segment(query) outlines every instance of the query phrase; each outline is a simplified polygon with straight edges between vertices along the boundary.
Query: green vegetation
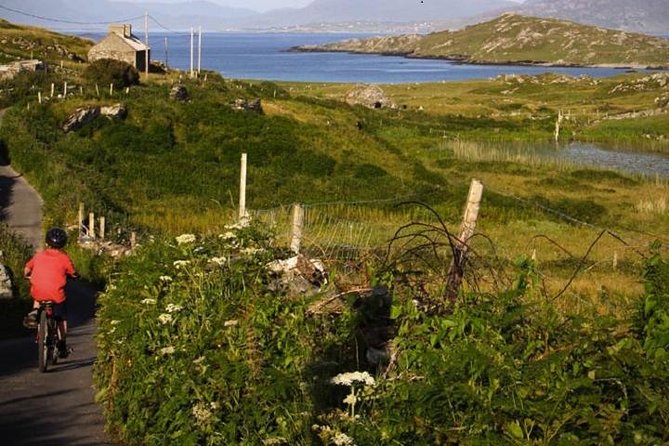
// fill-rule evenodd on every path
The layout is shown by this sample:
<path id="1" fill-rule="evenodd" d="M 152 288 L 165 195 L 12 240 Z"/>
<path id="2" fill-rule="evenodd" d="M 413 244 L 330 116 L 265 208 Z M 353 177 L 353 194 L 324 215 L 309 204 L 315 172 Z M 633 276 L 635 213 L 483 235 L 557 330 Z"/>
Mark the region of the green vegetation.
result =
<path id="1" fill-rule="evenodd" d="M 471 292 L 462 295 L 453 306 L 438 297 L 444 278 L 424 267 L 435 252 L 429 247 L 395 252 L 400 256 L 376 270 L 370 281 L 390 286 L 389 298 L 348 296 L 333 314 L 314 312 L 310 305 L 320 300 L 332 303 L 333 297 L 296 295 L 269 271 L 267 263 L 287 254 L 273 249 L 261 227 L 228 227 L 224 235 L 203 238 L 185 234 L 173 240 L 155 241 L 121 264 L 102 301 L 96 380 L 111 428 L 126 444 L 238 444 L 242 445 L 431 444 L 651 444 L 667 440 L 669 363 L 666 351 L 669 268 L 657 250 L 645 265 L 646 296 L 631 303 L 640 309 L 631 320 L 599 315 L 596 306 L 559 312 L 542 285 L 544 275 L 531 260 L 520 260 L 515 267 L 515 282 L 494 294 Z M 390 324 L 392 334 L 386 361 L 377 367 L 366 358 L 369 335 Z M 424 241 L 426 231 L 414 237 Z"/>
<path id="2" fill-rule="evenodd" d="M 22 280 L 24 267 L 32 252 L 31 248 L 21 239 L 16 236 L 9 230 L 5 224 L 0 224 L 0 249 L 2 255 L 0 261 L 9 271 L 15 286 L 14 293 L 15 299 L 0 300 L 0 339 L 5 339 L 14 336 L 25 334 L 26 330 L 22 327 L 21 322 L 23 317 L 32 305 L 28 292 L 28 286 L 26 281 Z"/>
<path id="3" fill-rule="evenodd" d="M 560 20 L 528 17 L 511 14 L 504 14 L 496 19 L 467 27 L 461 30 L 436 32 L 423 37 L 412 36 L 380 37 L 353 40 L 316 46 L 308 46 L 301 49 L 308 51 L 337 51 L 405 55 L 409 57 L 450 59 L 471 63 L 548 64 L 559 65 L 604 65 L 644 67 L 669 67 L 669 39 L 606 29 Z"/>
<path id="4" fill-rule="evenodd" d="M 115 88 L 124 88 L 133 85 L 139 84 L 139 73 L 133 66 L 125 62 L 111 59 L 100 59 L 89 64 L 84 71 L 84 78 L 90 83 L 94 85 L 96 84 L 106 86 L 113 84 Z"/>
<path id="5" fill-rule="evenodd" d="M 72 225 L 80 201 L 106 219 L 116 241 L 126 241 L 130 230 L 140 231 L 140 249 L 117 264 L 74 249 L 75 263 L 90 276 L 107 275 L 108 287 L 101 303 L 96 381 L 112 432 L 128 444 L 345 444 L 348 437 L 357 444 L 653 444 L 667 441 L 667 273 L 666 248 L 653 243 L 669 232 L 668 182 L 544 161 L 533 155 L 532 145 L 553 142 L 556 120 L 564 115 L 558 140 L 632 144 L 634 149 L 668 153 L 666 74 L 631 74 L 600 80 L 559 76 L 509 76 L 479 81 L 382 87 L 397 108 L 374 110 L 343 102 L 350 85 L 237 82 L 207 72 L 206 78 L 183 80 L 191 100 L 181 103 L 168 98 L 178 75 L 155 75 L 127 91 L 96 91 L 81 75 L 64 72 L 14 79 L 13 106 L 3 118 L 0 141 L 14 164 L 44 196 L 47 224 Z M 289 256 L 283 234 L 293 202 L 306 203 L 303 252 L 324 259 L 330 270 L 330 283 L 314 296 L 291 292 L 266 265 Z M 471 178 L 480 179 L 485 187 L 476 236 L 471 241 L 464 286 L 454 303 L 444 299 L 445 275 L 451 256 L 446 232 L 456 232 Z M 120 103 L 128 109 L 124 121 L 101 117 L 66 134 L 61 125 L 76 109 Z M 248 206 L 252 226 L 224 226 L 235 216 L 241 153 L 249 154 Z M 67 97 L 36 103 L 35 92 L 51 82 L 58 75 L 75 87 Z M 385 333 L 389 356 L 374 365 L 365 355 L 370 333 Z M 236 101 L 260 98 L 263 113 L 237 109 Z M 319 298 L 338 303 L 335 311 L 309 311 Z M 351 291 L 384 287 L 390 292 L 381 299 Z M 359 379 L 346 387 L 330 381 L 340 373 L 356 372 L 338 380 Z M 173 238 L 182 231 L 199 235 Z"/>

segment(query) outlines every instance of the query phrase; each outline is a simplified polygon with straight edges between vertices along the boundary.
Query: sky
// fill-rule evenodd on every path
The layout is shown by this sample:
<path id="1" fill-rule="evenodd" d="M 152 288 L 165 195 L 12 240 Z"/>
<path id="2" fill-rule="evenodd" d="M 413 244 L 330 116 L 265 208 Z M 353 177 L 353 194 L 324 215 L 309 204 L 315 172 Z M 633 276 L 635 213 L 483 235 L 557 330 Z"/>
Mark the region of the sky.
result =
<path id="1" fill-rule="evenodd" d="M 313 2 L 315 0 L 207 0 L 209 1 L 227 6 L 251 9 L 256 11 L 263 12 L 273 9 L 276 9 L 286 7 L 292 7 L 296 8 L 303 7 Z M 158 2 L 162 1 L 171 3 L 187 1 L 189 0 L 116 0 L 119 1 L 141 2 L 145 1 Z M 520 3 L 525 0 L 510 0 Z"/>

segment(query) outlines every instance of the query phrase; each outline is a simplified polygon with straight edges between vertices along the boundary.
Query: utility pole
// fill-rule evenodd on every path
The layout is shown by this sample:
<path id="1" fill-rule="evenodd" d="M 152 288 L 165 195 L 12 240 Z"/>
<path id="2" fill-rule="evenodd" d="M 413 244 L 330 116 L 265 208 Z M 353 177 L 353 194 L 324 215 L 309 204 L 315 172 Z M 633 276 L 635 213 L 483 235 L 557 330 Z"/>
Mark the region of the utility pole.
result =
<path id="1" fill-rule="evenodd" d="M 145 11 L 145 47 L 146 45 L 145 54 L 145 74 L 147 81 L 148 79 L 149 67 L 149 44 L 148 23 L 148 11 Z"/>
<path id="2" fill-rule="evenodd" d="M 199 76 L 201 69 L 201 62 L 202 32 L 202 28 L 200 25 L 198 31 L 198 61 L 197 72 Z"/>
<path id="3" fill-rule="evenodd" d="M 168 38 L 166 37 L 164 38 L 165 56 L 165 66 L 168 67 Z"/>
<path id="4" fill-rule="evenodd" d="M 190 77 L 192 78 L 194 74 L 194 69 L 193 65 L 194 59 L 193 51 L 194 51 L 193 47 L 194 41 L 193 43 L 194 37 L 194 29 L 195 28 L 191 27 L 190 32 Z"/>

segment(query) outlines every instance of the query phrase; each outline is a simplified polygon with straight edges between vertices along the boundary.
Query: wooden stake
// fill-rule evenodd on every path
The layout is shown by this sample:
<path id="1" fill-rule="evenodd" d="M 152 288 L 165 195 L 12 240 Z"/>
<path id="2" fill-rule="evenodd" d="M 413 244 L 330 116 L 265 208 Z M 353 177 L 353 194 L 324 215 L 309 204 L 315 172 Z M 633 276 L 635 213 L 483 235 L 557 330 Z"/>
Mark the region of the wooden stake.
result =
<path id="1" fill-rule="evenodd" d="M 134 232 L 131 232 L 130 241 L 131 250 L 135 248 L 137 244 L 136 239 L 136 232 L 132 231 Z"/>
<path id="2" fill-rule="evenodd" d="M 464 266 L 468 249 L 469 240 L 473 236 L 475 229 L 483 191 L 483 185 L 477 180 L 472 180 L 466 205 L 459 237 L 454 243 L 453 258 L 448 275 L 448 281 L 446 290 L 447 298 L 453 303 L 457 297 L 458 291 L 464 276 Z"/>
<path id="3" fill-rule="evenodd" d="M 299 254 L 300 248 L 302 235 L 304 222 L 304 211 L 303 207 L 299 204 L 294 204 L 293 207 L 292 230 L 291 244 L 290 248 L 295 254 Z"/>
<path id="4" fill-rule="evenodd" d="M 50 97 L 53 97 L 55 93 L 55 84 L 53 83 L 51 83 L 51 92 Z"/>
<path id="5" fill-rule="evenodd" d="M 64 82 L 63 93 L 63 98 L 66 98 L 67 96 L 67 92 L 68 88 L 67 86 L 67 82 Z"/>
<path id="6" fill-rule="evenodd" d="M 90 212 L 89 215 L 89 225 L 88 223 L 89 232 L 88 234 L 91 239 L 95 239 L 95 217 L 93 212 Z"/>
<path id="7" fill-rule="evenodd" d="M 106 221 L 104 216 L 101 216 L 99 219 L 99 235 L 101 240 L 105 240 Z"/>
<path id="8" fill-rule="evenodd" d="M 84 208 L 84 204 L 79 202 L 78 221 L 79 235 L 79 239 L 81 240 L 83 236 L 83 228 Z"/>
<path id="9" fill-rule="evenodd" d="M 246 189 L 247 167 L 247 154 L 243 153 L 241 156 L 241 162 L 240 185 L 239 208 L 239 218 L 241 222 L 245 222 L 248 216 L 246 209 Z"/>
<path id="10" fill-rule="evenodd" d="M 112 83 L 110 83 L 110 88 L 109 92 L 110 96 L 113 96 L 113 90 L 114 84 Z"/>
<path id="11" fill-rule="evenodd" d="M 38 91 L 38 103 L 41 104 L 42 104 L 42 98 L 41 91 Z"/>
<path id="12" fill-rule="evenodd" d="M 99 87 L 97 83 L 95 85 L 96 96 L 99 97 L 100 95 Z"/>

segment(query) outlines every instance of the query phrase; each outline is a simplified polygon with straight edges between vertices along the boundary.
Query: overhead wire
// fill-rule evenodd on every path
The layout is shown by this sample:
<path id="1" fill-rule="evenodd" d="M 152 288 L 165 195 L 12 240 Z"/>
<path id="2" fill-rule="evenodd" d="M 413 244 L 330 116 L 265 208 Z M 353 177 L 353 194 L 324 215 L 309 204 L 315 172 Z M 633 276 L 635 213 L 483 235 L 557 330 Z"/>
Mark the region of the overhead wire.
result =
<path id="1" fill-rule="evenodd" d="M 108 21 L 93 22 L 77 21 L 70 20 L 43 16 L 34 14 L 0 5 L 0 9 L 19 14 L 29 17 L 36 18 L 42 20 L 60 23 L 83 25 L 102 25 L 119 22 L 126 22 L 140 19 L 144 18 L 144 15 Z"/>

